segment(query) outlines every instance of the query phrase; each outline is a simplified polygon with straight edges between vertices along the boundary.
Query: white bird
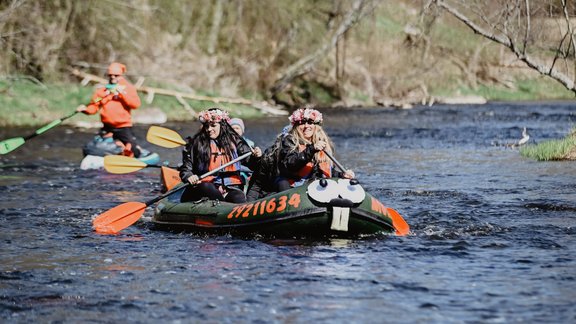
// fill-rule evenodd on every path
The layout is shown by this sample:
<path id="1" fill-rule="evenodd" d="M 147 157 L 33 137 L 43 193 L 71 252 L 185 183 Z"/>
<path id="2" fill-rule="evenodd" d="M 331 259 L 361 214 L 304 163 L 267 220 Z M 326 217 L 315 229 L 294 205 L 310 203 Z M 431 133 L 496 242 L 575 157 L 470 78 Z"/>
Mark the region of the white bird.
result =
<path id="1" fill-rule="evenodd" d="M 518 141 L 517 145 L 519 146 L 523 145 L 527 143 L 530 137 L 527 132 L 526 126 L 525 128 L 524 126 L 522 133 L 522 138 Z"/>

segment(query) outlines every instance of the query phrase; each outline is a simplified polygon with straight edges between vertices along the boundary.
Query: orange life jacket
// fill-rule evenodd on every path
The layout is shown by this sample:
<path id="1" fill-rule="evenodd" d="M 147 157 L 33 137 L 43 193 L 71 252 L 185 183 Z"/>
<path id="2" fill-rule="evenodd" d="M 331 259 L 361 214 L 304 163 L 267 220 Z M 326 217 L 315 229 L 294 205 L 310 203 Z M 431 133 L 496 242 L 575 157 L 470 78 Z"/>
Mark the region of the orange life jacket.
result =
<path id="1" fill-rule="evenodd" d="M 114 96 L 109 90 L 104 87 L 98 88 L 93 95 L 91 101 L 87 106 L 85 112 L 87 114 L 94 114 L 100 110 L 100 115 L 102 123 L 113 128 L 130 127 L 132 126 L 131 110 L 136 109 L 142 104 L 134 86 L 121 77 L 118 82 L 117 86 L 123 89 L 122 93 Z"/>
<path id="2" fill-rule="evenodd" d="M 296 173 L 300 178 L 300 179 L 304 179 L 309 178 L 312 174 L 315 165 L 317 164 L 321 172 L 328 178 L 330 178 L 332 174 L 331 169 L 332 171 L 332 165 L 330 161 L 324 151 L 320 151 L 317 153 L 319 158 L 326 162 L 322 162 L 316 163 L 313 161 L 309 162 Z M 299 151 L 302 152 L 306 147 L 306 145 L 299 145 Z M 292 186 L 298 179 L 288 179 L 289 182 Z"/>
<path id="3" fill-rule="evenodd" d="M 240 161 L 225 168 L 214 175 L 208 176 L 200 180 L 203 182 L 217 182 L 224 185 L 237 185 L 242 184 L 242 182 L 239 171 L 240 167 Z M 224 149 L 218 147 L 214 141 L 211 141 L 210 146 L 211 154 L 210 161 L 208 167 L 208 171 L 211 171 L 231 161 L 233 159 L 227 155 Z"/>

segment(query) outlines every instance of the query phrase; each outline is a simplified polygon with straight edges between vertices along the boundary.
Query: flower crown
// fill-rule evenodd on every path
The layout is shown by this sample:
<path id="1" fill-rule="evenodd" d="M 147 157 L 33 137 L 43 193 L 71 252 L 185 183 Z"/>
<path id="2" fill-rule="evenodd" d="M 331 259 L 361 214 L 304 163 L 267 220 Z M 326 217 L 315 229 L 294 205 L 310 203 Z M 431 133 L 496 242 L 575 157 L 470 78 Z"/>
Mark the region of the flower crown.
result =
<path id="1" fill-rule="evenodd" d="M 220 122 L 223 120 L 229 122 L 230 118 L 228 112 L 224 111 L 220 109 L 216 109 L 212 108 L 212 109 L 201 111 L 198 116 L 199 121 L 203 124 L 204 124 L 208 122 Z"/>
<path id="2" fill-rule="evenodd" d="M 299 125 L 307 122 L 311 122 L 315 124 L 321 124 L 323 120 L 322 114 L 318 111 L 314 109 L 310 108 L 300 108 L 293 112 L 289 119 L 292 125 Z"/>

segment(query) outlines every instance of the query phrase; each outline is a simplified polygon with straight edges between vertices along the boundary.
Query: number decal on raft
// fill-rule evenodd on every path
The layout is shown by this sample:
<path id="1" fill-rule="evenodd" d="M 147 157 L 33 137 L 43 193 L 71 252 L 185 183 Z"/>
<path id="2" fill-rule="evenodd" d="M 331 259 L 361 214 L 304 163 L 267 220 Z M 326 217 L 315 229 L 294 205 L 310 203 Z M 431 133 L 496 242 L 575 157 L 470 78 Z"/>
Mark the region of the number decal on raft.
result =
<path id="1" fill-rule="evenodd" d="M 281 211 L 285 210 L 286 206 L 287 198 L 287 196 L 280 196 L 278 202 L 278 206 L 276 210 L 277 212 L 281 212 Z"/>
<path id="2" fill-rule="evenodd" d="M 290 198 L 288 204 L 294 207 L 294 208 L 298 208 L 298 207 L 300 203 L 300 195 L 298 194 L 293 194 Z"/>
<path id="3" fill-rule="evenodd" d="M 267 203 L 266 208 L 266 212 L 269 213 L 273 213 L 276 208 L 276 205 L 275 198 L 273 198 Z"/>
<path id="4" fill-rule="evenodd" d="M 235 206 L 230 212 L 227 216 L 228 219 L 241 217 L 244 218 L 251 216 L 255 216 L 276 213 L 285 211 L 288 205 L 289 205 L 295 208 L 299 207 L 301 201 L 299 193 L 294 193 L 289 197 L 285 195 L 278 198 L 274 197 L 268 200 L 264 200 L 253 203 L 246 204 Z"/>
<path id="5" fill-rule="evenodd" d="M 247 207 L 245 211 L 242 215 L 242 217 L 248 217 L 249 215 L 249 213 L 253 206 L 253 204 L 249 204 L 248 206 L 247 204 Z"/>
<path id="6" fill-rule="evenodd" d="M 372 202 L 371 207 L 372 211 L 379 213 L 385 216 L 389 216 L 387 210 L 387 209 L 381 202 L 374 198 L 372 198 Z"/>

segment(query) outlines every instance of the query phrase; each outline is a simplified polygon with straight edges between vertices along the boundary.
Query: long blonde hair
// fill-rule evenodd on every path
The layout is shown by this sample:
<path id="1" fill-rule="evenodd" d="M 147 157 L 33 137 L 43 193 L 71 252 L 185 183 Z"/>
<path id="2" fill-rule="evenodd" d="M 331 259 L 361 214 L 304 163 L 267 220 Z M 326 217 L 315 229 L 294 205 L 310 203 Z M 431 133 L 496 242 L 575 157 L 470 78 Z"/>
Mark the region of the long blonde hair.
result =
<path id="1" fill-rule="evenodd" d="M 325 141 L 329 145 L 323 150 L 332 155 L 334 148 L 332 141 L 320 125 L 316 124 L 314 133 L 312 137 L 311 141 L 305 139 L 302 133 L 298 130 L 298 126 L 293 126 L 289 133 L 292 137 L 293 141 L 292 142 L 291 151 L 295 151 L 299 150 L 299 146 L 302 145 L 313 144 L 319 141 Z M 319 163 L 327 161 L 327 156 L 323 154 L 321 156 L 320 152 L 316 152 L 314 157 L 314 161 Z"/>

